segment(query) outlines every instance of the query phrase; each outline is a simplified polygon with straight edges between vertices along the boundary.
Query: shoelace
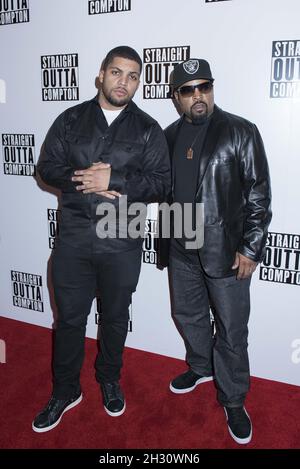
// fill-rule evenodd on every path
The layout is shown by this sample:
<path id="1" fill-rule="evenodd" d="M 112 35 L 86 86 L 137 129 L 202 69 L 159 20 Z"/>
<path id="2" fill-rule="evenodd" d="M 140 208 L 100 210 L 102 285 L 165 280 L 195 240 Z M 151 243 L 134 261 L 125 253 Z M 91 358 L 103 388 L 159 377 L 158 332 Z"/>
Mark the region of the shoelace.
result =
<path id="1" fill-rule="evenodd" d="M 118 383 L 106 383 L 105 385 L 105 389 L 107 396 L 108 399 L 111 400 L 119 399 L 121 398 L 120 391 L 120 387 Z"/>
<path id="2" fill-rule="evenodd" d="M 47 405 L 47 409 L 49 410 L 53 409 L 52 410 L 56 407 L 58 407 L 66 401 L 63 399 L 57 399 L 53 397 L 51 397 Z"/>
<path id="3" fill-rule="evenodd" d="M 232 408 L 228 411 L 228 409 L 227 408 L 228 418 L 233 424 L 245 423 L 245 414 L 243 409 L 241 408 Z"/>

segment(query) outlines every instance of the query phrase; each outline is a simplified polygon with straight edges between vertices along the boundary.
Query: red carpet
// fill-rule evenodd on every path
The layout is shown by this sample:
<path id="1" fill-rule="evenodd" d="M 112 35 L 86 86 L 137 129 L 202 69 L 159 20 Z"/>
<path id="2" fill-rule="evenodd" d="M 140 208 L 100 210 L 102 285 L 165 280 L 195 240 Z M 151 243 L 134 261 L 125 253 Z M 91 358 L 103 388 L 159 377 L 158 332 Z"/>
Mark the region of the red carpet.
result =
<path id="1" fill-rule="evenodd" d="M 0 401 L 1 411 L 0 448 L 89 448 L 106 449 L 121 448 L 125 449 L 140 448 L 183 448 L 187 449 L 218 448 L 242 448 L 232 440 L 228 433 L 223 410 L 216 401 L 214 384 L 210 382 L 199 386 L 194 392 L 183 395 L 174 395 L 168 389 L 170 379 L 186 369 L 183 361 L 127 348 L 125 352 L 122 385 L 126 396 L 127 406 L 125 414 L 120 417 L 110 418 L 103 410 L 99 389 L 94 377 L 93 365 L 96 353 L 96 342 L 91 339 L 86 339 L 86 356 L 81 380 L 84 398 L 81 404 L 64 415 L 62 422 L 52 431 L 42 434 L 36 434 L 31 429 L 31 420 L 47 401 L 51 392 L 51 331 L 47 329 L 0 317 L 0 338 L 6 342 L 6 364 L 0 364 Z M 247 399 L 247 408 L 252 418 L 254 428 L 253 439 L 247 448 L 281 449 L 300 448 L 300 387 L 280 383 L 256 378 L 252 378 L 251 390 Z"/>

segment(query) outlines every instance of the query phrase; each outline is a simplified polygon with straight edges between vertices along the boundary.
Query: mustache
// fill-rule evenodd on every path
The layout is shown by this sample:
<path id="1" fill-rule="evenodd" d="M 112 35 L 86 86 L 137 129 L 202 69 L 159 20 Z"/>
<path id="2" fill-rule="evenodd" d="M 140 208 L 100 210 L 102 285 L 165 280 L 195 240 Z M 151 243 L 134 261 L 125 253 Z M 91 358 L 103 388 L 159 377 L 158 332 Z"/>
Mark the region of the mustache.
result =
<path id="1" fill-rule="evenodd" d="M 119 87 L 115 87 L 114 90 L 121 90 L 127 93 L 127 89 L 121 86 L 117 86 Z"/>
<path id="2" fill-rule="evenodd" d="M 200 100 L 196 102 L 192 105 L 192 108 L 197 105 L 200 104 L 202 104 L 206 106 L 207 108 L 207 104 L 203 101 Z"/>

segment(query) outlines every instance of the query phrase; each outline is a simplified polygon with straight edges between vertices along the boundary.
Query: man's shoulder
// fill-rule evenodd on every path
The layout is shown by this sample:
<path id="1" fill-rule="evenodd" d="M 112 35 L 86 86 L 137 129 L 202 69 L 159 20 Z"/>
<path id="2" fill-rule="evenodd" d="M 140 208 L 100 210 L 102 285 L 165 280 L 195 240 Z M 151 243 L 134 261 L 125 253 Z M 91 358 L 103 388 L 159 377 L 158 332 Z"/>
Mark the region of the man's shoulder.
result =
<path id="1" fill-rule="evenodd" d="M 168 132 L 176 128 L 179 124 L 181 120 L 181 118 L 178 119 L 167 126 L 164 130 L 164 132 Z"/>
<path id="2" fill-rule="evenodd" d="M 180 117 L 180 118 L 168 125 L 164 130 L 164 132 L 167 138 L 172 136 L 176 131 L 182 120 L 182 117 Z"/>
<path id="3" fill-rule="evenodd" d="M 256 127 L 254 123 L 247 119 L 241 116 L 222 110 L 219 107 L 218 111 L 223 115 L 224 120 L 228 120 L 227 121 L 232 127 L 236 127 L 237 129 L 246 130 L 250 130 Z"/>
<path id="4" fill-rule="evenodd" d="M 248 139 L 255 139 L 260 138 L 260 133 L 255 123 L 252 122 L 246 118 L 235 114 L 224 111 L 219 108 L 218 107 L 217 112 L 218 117 L 216 117 L 221 125 L 220 130 L 226 133 L 231 135 L 235 142 L 242 142 Z"/>
<path id="5" fill-rule="evenodd" d="M 151 116 L 140 108 L 132 101 L 130 104 L 130 111 L 134 113 L 134 114 L 138 116 L 139 120 L 141 120 L 143 124 L 151 126 L 152 125 L 159 125 L 157 121 Z"/>
<path id="6" fill-rule="evenodd" d="M 54 122 L 54 125 L 60 127 L 60 126 L 64 126 L 69 124 L 73 121 L 77 119 L 89 108 L 92 103 L 93 100 L 89 100 L 70 107 L 66 109 L 57 116 Z"/>
<path id="7" fill-rule="evenodd" d="M 90 107 L 91 104 L 93 104 L 93 99 L 91 99 L 70 107 L 64 110 L 64 111 L 59 115 L 67 118 L 72 116 L 76 117 L 82 114 L 86 109 Z"/>

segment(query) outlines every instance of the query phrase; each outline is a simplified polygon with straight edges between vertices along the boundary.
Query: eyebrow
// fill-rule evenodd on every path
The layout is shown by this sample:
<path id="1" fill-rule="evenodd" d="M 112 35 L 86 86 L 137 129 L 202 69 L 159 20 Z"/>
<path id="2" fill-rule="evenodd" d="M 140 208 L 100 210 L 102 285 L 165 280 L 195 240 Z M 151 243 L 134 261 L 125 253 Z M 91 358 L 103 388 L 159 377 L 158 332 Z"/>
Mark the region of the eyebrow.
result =
<path id="1" fill-rule="evenodd" d="M 108 68 L 111 68 L 109 69 L 120 71 L 118 72 L 123 72 L 125 71 L 116 66 L 112 66 Z M 130 71 L 127 73 L 132 74 L 134 74 L 138 76 L 140 76 L 140 73 L 135 71 Z"/>

